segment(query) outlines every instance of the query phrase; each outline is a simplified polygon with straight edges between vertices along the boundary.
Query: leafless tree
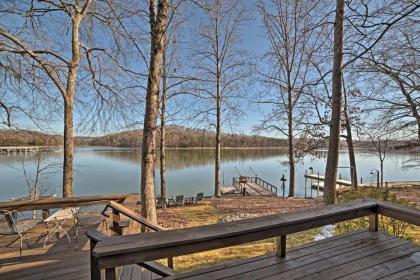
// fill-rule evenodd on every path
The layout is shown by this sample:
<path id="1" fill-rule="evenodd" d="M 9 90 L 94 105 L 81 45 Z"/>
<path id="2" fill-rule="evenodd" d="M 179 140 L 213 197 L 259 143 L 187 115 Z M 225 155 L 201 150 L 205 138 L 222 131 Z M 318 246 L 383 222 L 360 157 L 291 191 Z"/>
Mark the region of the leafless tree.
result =
<path id="1" fill-rule="evenodd" d="M 104 30 L 108 28 L 112 32 L 113 26 L 109 16 L 109 7 L 118 7 L 109 1 L 105 4 L 98 1 L 88 0 L 67 2 L 59 1 L 6 1 L 1 12 L 2 16 L 5 20 L 0 27 L 0 52 L 3 57 L 11 58 L 15 62 L 8 70 L 9 74 L 18 75 L 20 81 L 24 83 L 25 92 L 31 92 L 35 98 L 18 105 L 12 103 L 29 117 L 35 116 L 22 109 L 24 104 L 34 107 L 41 107 L 45 104 L 49 105 L 51 111 L 64 111 L 64 147 L 63 170 L 63 197 L 73 196 L 73 149 L 74 121 L 76 109 L 75 104 L 86 105 L 86 111 L 79 110 L 78 115 L 83 121 L 79 124 L 86 127 L 88 122 L 95 125 L 100 122 L 101 114 L 107 108 L 116 108 L 120 109 L 124 107 L 120 93 L 123 87 L 130 89 L 131 84 L 117 87 L 125 82 L 116 80 L 116 71 L 110 71 L 111 67 L 122 68 L 117 59 L 109 50 L 113 45 L 90 46 L 95 44 L 95 39 L 98 29 Z M 76 94 L 78 90 L 83 90 L 84 94 Z M 104 72 L 112 74 L 105 78 Z M 105 119 L 102 123 L 107 123 L 110 119 Z M 43 98 L 43 103 L 38 102 Z"/>
<path id="2" fill-rule="evenodd" d="M 167 195 L 166 172 L 166 142 L 168 136 L 167 129 L 167 122 L 173 120 L 187 107 L 183 103 L 182 97 L 191 95 L 191 82 L 197 79 L 190 74 L 191 67 L 189 61 L 190 57 L 188 52 L 183 52 L 180 49 L 185 42 L 182 39 L 184 33 L 190 31 L 186 28 L 189 17 L 186 6 L 182 0 L 180 1 L 172 1 L 170 5 L 169 19 L 168 26 L 165 38 L 165 44 L 163 57 L 162 74 L 162 86 L 160 102 L 160 168 L 161 198 L 166 199 Z M 177 99 L 182 99 L 178 103 Z"/>
<path id="3" fill-rule="evenodd" d="M 159 0 L 156 6 L 155 0 L 150 0 L 149 5 L 149 19 L 151 34 L 150 54 L 149 73 L 147 85 L 146 104 L 144 119 L 143 137 L 142 144 L 141 177 L 141 190 L 142 214 L 148 219 L 153 222 L 157 222 L 155 202 L 154 180 L 155 154 L 156 147 L 157 121 L 159 110 L 159 97 L 162 72 L 163 55 L 165 46 L 165 34 L 168 23 L 168 18 L 169 4 L 167 0 Z"/>
<path id="4" fill-rule="evenodd" d="M 392 125 L 390 121 L 377 120 L 367 127 L 362 131 L 362 135 L 365 139 L 369 141 L 370 146 L 374 147 L 375 151 L 375 155 L 378 157 L 379 161 L 380 183 L 380 187 L 384 187 L 384 162 L 386 158 L 387 154 L 392 147 L 392 142 L 398 139 L 397 136 L 398 129 Z"/>
<path id="5" fill-rule="evenodd" d="M 71 42 L 72 48 L 70 60 L 58 53 L 51 50 L 39 49 L 35 47 L 31 47 L 22 39 L 6 30 L 5 26 L 0 27 L 0 34 L 5 41 L 2 42 L 2 48 L 7 51 L 21 54 L 26 59 L 30 59 L 40 68 L 46 73 L 63 97 L 64 105 L 64 153 L 63 176 L 63 196 L 68 197 L 72 196 L 73 177 L 73 121 L 74 101 L 76 90 L 78 68 L 81 60 L 81 46 L 79 36 L 80 26 L 90 6 L 92 1 L 89 0 L 81 5 L 77 2 L 73 4 L 59 3 L 55 3 L 49 0 L 45 6 L 37 7 L 32 6 L 28 12 L 32 13 L 33 17 L 40 16 L 44 13 L 57 11 L 61 11 L 69 17 L 71 24 Z M 63 71 L 63 63 L 67 69 L 66 74 L 66 82 L 62 82 L 59 72 Z M 59 61 L 59 66 L 55 61 Z"/>
<path id="6" fill-rule="evenodd" d="M 237 116 L 240 110 L 239 103 L 243 91 L 241 85 L 247 77 L 249 73 L 246 61 L 244 59 L 244 53 L 240 46 L 241 38 L 240 33 L 242 25 L 246 19 L 244 6 L 241 1 L 235 0 L 230 1 L 224 0 L 205 0 L 201 1 L 195 1 L 199 6 L 203 14 L 200 18 L 197 40 L 194 42 L 193 53 L 196 62 L 195 67 L 195 74 L 198 78 L 195 88 L 194 95 L 198 100 L 194 109 L 194 119 L 214 125 L 216 133 L 215 142 L 215 185 L 214 194 L 218 197 L 221 195 L 220 190 L 220 183 L 221 136 L 223 124 L 226 119 L 222 120 L 226 116 L 232 117 Z"/>
<path id="7" fill-rule="evenodd" d="M 259 2 L 258 6 L 263 19 L 265 29 L 271 48 L 265 56 L 267 60 L 267 70 L 260 73 L 264 84 L 268 85 L 269 93 L 263 96 L 259 104 L 268 104 L 273 107 L 271 112 L 267 114 L 262 123 L 260 129 L 277 131 L 288 138 L 289 192 L 290 197 L 294 197 L 295 181 L 295 164 L 297 155 L 303 156 L 305 151 L 295 152 L 300 145 L 296 145 L 297 137 L 306 134 L 305 115 L 308 111 L 302 103 L 301 98 L 308 90 L 308 86 L 314 82 L 310 77 L 313 70 L 313 61 L 325 41 L 322 33 L 328 16 L 318 17 L 321 8 L 320 1 L 309 2 L 305 1 L 289 1 L 273 0 Z"/>
<path id="8" fill-rule="evenodd" d="M 331 105 L 332 109 L 331 113 L 330 132 L 328 150 L 327 162 L 325 174 L 325 182 L 323 198 L 327 204 L 331 204 L 335 203 L 336 192 L 336 179 L 339 155 L 340 129 L 342 93 L 342 79 L 343 77 L 342 70 L 344 35 L 343 24 L 344 26 L 344 0 L 336 0 L 336 14 L 334 26 L 334 54 L 332 80 L 332 94 Z"/>
<path id="9" fill-rule="evenodd" d="M 406 18 L 415 13 L 420 6 L 417 1 L 380 1 L 369 4 L 369 5 L 361 1 L 348 1 L 336 0 L 336 14 L 334 34 L 334 61 L 332 71 L 332 84 L 331 113 L 329 144 L 327 163 L 325 174 L 325 182 L 324 201 L 329 204 L 335 202 L 335 194 L 337 169 L 339 154 L 339 146 L 342 104 L 342 73 L 344 68 L 352 65 L 371 51 L 378 45 L 390 29 Z M 346 45 L 344 48 L 344 35 L 343 28 L 345 19 L 347 20 L 349 32 L 346 38 Z M 344 16 L 344 6 L 346 6 L 349 12 Z M 343 62 L 343 55 L 349 56 L 347 60 Z M 321 77 L 323 78 L 328 72 Z"/>
<path id="10" fill-rule="evenodd" d="M 369 77 L 371 83 L 375 85 L 376 89 L 360 97 L 365 101 L 370 103 L 370 110 L 378 112 L 385 117 L 390 116 L 389 120 L 394 123 L 398 124 L 399 130 L 412 130 L 420 142 L 420 82 L 419 64 L 417 61 L 420 51 L 419 46 L 419 34 L 413 31 L 415 24 L 411 18 L 407 18 L 397 26 L 390 30 L 376 49 L 369 52 L 355 67 L 360 75 L 365 75 Z"/>

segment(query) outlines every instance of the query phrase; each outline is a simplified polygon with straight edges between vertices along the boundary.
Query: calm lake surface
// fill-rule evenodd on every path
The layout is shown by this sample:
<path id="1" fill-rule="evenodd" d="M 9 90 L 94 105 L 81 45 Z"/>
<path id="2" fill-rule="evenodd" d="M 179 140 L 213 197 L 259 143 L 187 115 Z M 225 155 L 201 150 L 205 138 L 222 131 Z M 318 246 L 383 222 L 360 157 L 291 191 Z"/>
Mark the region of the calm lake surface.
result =
<path id="1" fill-rule="evenodd" d="M 97 147 L 80 147 L 75 150 L 75 167 L 74 190 L 75 195 L 86 195 L 139 192 L 140 172 L 140 149 Z M 214 175 L 214 165 L 213 161 L 214 149 L 167 149 L 167 182 L 169 196 L 180 194 L 189 195 L 194 195 L 199 192 L 203 192 L 207 195 L 213 195 Z M 232 178 L 240 175 L 255 176 L 254 171 L 260 177 L 276 186 L 280 186 L 280 178 L 284 173 L 287 179 L 288 169 L 284 163 L 287 159 L 286 149 L 227 149 L 222 151 L 222 181 L 224 185 L 231 184 Z M 0 200 L 4 201 L 12 197 L 21 197 L 27 195 L 27 185 L 23 170 L 24 164 L 28 179 L 34 180 L 37 154 L 1 154 L 0 159 Z M 399 152 L 388 154 L 385 162 L 384 181 L 399 181 L 420 180 L 420 153 Z M 297 196 L 303 196 L 305 192 L 303 175 L 311 166 L 315 172 L 324 173 L 326 158 L 326 151 L 320 151 L 317 157 L 306 157 L 303 163 L 297 164 Z M 379 160 L 372 151 L 358 151 L 356 155 L 358 164 L 358 175 L 363 178 L 363 182 L 376 182 L 376 176 L 369 173 L 374 169 L 379 169 Z M 61 194 L 61 169 L 48 169 L 41 177 L 41 187 L 49 193 Z M 45 154 L 42 167 L 49 163 L 54 163 L 59 166 L 62 155 L 62 151 L 52 151 Z M 340 173 L 343 178 L 349 178 L 348 152 L 342 151 L 340 155 Z M 157 165 L 156 172 L 156 189 L 159 194 L 159 171 Z M 281 191 L 279 187 L 279 196 Z"/>

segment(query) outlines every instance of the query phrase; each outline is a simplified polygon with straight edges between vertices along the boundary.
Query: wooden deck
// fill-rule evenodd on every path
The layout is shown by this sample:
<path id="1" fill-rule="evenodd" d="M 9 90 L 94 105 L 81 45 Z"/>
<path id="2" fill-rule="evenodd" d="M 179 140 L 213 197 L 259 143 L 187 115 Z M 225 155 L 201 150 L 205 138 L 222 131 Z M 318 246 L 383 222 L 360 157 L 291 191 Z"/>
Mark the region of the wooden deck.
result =
<path id="1" fill-rule="evenodd" d="M 82 228 L 77 251 L 73 238 L 70 244 L 63 235 L 43 248 L 45 225 L 39 225 L 32 229 L 25 244 L 27 248 L 23 252 L 23 257 L 19 258 L 19 246 L 15 236 L 0 236 L 0 280 L 21 279 L 25 280 L 44 279 L 68 280 L 85 279 L 107 279 L 157 279 L 162 277 L 140 267 L 147 267 L 149 261 L 241 244 L 269 238 L 277 237 L 279 241 L 272 254 L 232 262 L 190 272 L 164 275 L 163 279 L 330 279 L 420 279 L 420 247 L 408 241 L 378 231 L 378 214 L 402 220 L 420 226 L 420 211 L 389 203 L 372 200 L 359 200 L 309 211 L 267 216 L 228 223 L 223 223 L 192 228 L 133 234 L 133 228 L 126 228 L 121 236 L 106 237 L 95 242 L 96 246 L 92 246 L 83 231 L 89 230 L 95 234 L 105 236 L 94 229 L 112 235 L 100 224 Z M 369 229 L 354 232 L 291 248 L 286 250 L 286 235 L 296 232 L 337 222 L 364 216 L 369 216 Z M 64 227 L 73 234 L 72 224 L 70 220 Z M 115 213 L 108 218 L 115 224 Z"/>
<path id="2" fill-rule="evenodd" d="M 181 229 L 103 238 L 91 248 L 92 267 L 91 274 L 94 280 L 104 279 L 99 273 L 106 271 L 106 280 L 115 279 L 118 267 L 135 264 L 140 265 L 150 261 L 227 247 L 275 237 L 277 241 L 272 254 L 198 270 L 186 273 L 176 273 L 165 275 L 166 279 L 306 279 L 378 279 L 383 278 L 418 279 L 418 271 L 420 264 L 420 247 L 407 240 L 403 240 L 379 231 L 379 215 L 390 217 L 416 225 L 420 225 L 420 210 L 382 201 L 368 199 L 366 200 L 357 200 L 305 211 L 279 214 L 224 223 Z M 370 224 L 367 230 L 334 237 L 286 250 L 287 235 L 309 229 L 367 216 Z"/>
<path id="3" fill-rule="evenodd" d="M 46 230 L 44 225 L 39 225 L 30 231 L 28 238 L 24 243 L 25 247 L 22 258 L 19 258 L 19 240 L 16 240 L 16 236 L 0 236 L 0 280 L 7 280 L 86 280 L 90 279 L 90 264 L 89 241 L 84 232 L 88 229 L 96 229 L 111 234 L 100 225 L 84 227 L 79 234 L 79 248 L 77 251 L 74 237 L 69 244 L 67 238 L 61 235 L 58 240 L 54 238 L 44 249 L 43 244 Z M 152 279 L 161 278 L 149 271 L 145 272 L 141 272 L 141 268 L 137 266 L 129 266 L 123 267 L 120 280 L 143 279 Z M 71 221 L 65 227 L 72 237 L 74 232 Z"/>
<path id="4" fill-rule="evenodd" d="M 420 279 L 420 247 L 412 243 L 381 232 L 360 231 L 334 237 L 292 248 L 287 253 L 285 258 L 279 258 L 274 253 L 244 260 L 237 261 L 221 265 L 167 277 L 163 279 L 228 279 L 232 280 L 239 279 L 336 279 Z"/>

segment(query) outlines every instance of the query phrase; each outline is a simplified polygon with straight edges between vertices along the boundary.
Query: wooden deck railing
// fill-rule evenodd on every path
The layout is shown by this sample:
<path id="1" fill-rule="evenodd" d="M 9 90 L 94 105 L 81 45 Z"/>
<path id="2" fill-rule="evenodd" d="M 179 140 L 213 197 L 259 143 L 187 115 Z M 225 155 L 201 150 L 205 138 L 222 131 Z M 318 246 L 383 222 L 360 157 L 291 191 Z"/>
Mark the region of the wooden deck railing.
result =
<path id="1" fill-rule="evenodd" d="M 286 253 L 286 235 L 330 224 L 367 216 L 369 217 L 369 230 L 378 231 L 378 214 L 398 219 L 415 225 L 420 226 L 420 211 L 399 205 L 381 201 L 370 200 L 358 200 L 306 211 L 283 214 L 279 214 L 231 222 L 175 230 L 111 237 L 98 242 L 91 252 L 92 260 L 92 269 L 97 271 L 96 275 L 100 275 L 99 271 L 104 268 L 108 271 L 107 275 L 114 275 L 113 271 L 116 267 L 131 264 L 137 264 L 159 259 L 194 253 L 246 243 L 274 237 L 278 238 L 276 252 L 279 257 L 284 257 Z"/>
<path id="2" fill-rule="evenodd" d="M 5 210 L 27 211 L 38 210 L 43 210 L 44 216 L 48 216 L 49 209 L 56 209 L 61 208 L 83 206 L 95 204 L 100 203 L 106 203 L 109 201 L 114 201 L 123 202 L 128 196 L 128 194 L 114 194 L 112 195 L 106 195 L 84 196 L 75 197 L 67 198 L 48 198 L 33 200 L 21 200 L 4 202 L 0 202 L 0 209 Z"/>

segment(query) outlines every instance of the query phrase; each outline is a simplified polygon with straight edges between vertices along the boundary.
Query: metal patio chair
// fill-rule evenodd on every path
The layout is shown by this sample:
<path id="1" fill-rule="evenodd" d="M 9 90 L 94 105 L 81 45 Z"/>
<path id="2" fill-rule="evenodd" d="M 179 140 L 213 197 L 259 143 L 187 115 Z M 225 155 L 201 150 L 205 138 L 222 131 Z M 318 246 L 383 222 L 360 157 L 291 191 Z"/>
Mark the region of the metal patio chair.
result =
<path id="1" fill-rule="evenodd" d="M 184 206 L 184 201 L 185 203 L 184 199 L 184 195 L 177 195 L 175 200 L 176 202 L 176 206 Z"/>
<path id="2" fill-rule="evenodd" d="M 102 226 L 101 230 L 103 231 L 108 228 L 108 226 L 106 218 L 107 218 L 103 213 L 99 212 L 95 215 L 92 214 L 92 212 L 87 212 L 86 209 L 84 210 L 80 208 L 76 211 L 72 211 L 74 219 L 74 235 L 76 242 L 76 250 L 78 250 L 79 237 L 79 233 L 82 228 L 101 224 Z M 89 215 L 83 215 L 84 212 L 89 213 Z"/>
<path id="3" fill-rule="evenodd" d="M 38 224 L 42 222 L 42 219 L 24 218 L 22 216 L 19 212 L 14 210 L 12 211 L 4 210 L 0 210 L 0 223 L 5 224 L 5 226 L 2 225 L 0 228 L 0 235 L 18 235 L 20 240 L 19 256 L 22 257 L 23 243 L 23 237 L 27 238 L 27 234 L 29 230 Z"/>
<path id="4" fill-rule="evenodd" d="M 201 193 L 198 193 L 195 199 L 195 203 L 197 204 L 198 202 L 202 202 L 204 198 L 204 193 L 200 192 Z"/>
<path id="5" fill-rule="evenodd" d="M 166 198 L 158 197 L 156 200 L 156 207 L 159 208 L 163 208 L 167 206 L 167 200 Z"/>

